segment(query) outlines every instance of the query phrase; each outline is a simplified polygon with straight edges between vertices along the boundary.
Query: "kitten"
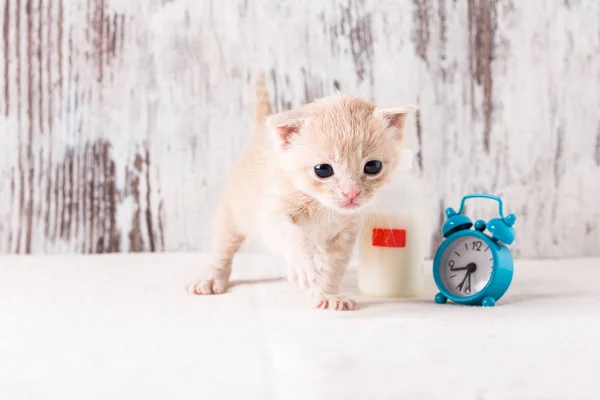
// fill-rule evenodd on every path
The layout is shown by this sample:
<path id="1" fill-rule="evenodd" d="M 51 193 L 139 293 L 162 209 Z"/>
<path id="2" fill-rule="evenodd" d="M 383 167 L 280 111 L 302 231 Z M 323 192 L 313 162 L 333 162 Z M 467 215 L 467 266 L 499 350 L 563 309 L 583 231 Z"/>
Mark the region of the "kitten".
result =
<path id="1" fill-rule="evenodd" d="M 355 242 L 361 210 L 372 201 L 378 191 L 390 178 L 397 165 L 407 110 L 397 107 L 379 108 L 360 98 L 337 95 L 322 98 L 297 109 L 273 115 L 262 73 L 256 81 L 255 134 L 249 150 L 235 164 L 216 216 L 209 275 L 187 287 L 191 294 L 220 294 L 226 290 L 231 272 L 232 258 L 248 235 L 257 235 L 273 251 L 284 256 L 287 262 L 289 282 L 297 284 L 314 298 L 316 307 L 325 309 L 352 310 L 357 302 L 340 294 L 340 286 Z"/>

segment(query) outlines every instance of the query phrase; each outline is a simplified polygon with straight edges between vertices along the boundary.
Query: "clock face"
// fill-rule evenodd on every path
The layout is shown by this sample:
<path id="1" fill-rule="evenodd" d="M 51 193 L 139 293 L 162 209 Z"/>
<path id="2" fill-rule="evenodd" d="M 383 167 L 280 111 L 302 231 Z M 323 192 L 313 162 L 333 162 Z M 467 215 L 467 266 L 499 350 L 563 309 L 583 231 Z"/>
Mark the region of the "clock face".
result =
<path id="1" fill-rule="evenodd" d="M 493 256 L 492 251 L 489 247 L 487 242 L 476 236 L 461 236 L 449 244 L 446 248 L 440 260 L 439 269 L 439 276 L 444 287 L 455 296 L 466 297 L 474 295 L 482 290 L 486 286 L 490 279 L 493 271 Z"/>

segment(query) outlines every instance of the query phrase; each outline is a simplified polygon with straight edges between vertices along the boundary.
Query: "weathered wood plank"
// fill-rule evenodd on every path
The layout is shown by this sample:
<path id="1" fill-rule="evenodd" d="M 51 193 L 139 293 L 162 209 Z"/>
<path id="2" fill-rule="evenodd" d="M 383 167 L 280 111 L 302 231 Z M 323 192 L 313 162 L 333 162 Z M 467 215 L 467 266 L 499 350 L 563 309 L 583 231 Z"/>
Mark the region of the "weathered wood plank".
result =
<path id="1" fill-rule="evenodd" d="M 178 0 L 1 0 L 0 9 L 0 253 L 25 253 L 207 250 L 210 222 L 225 174 L 250 135 L 252 104 L 251 76 L 259 69 L 266 69 L 275 109 L 288 109 L 335 90 L 367 96 L 377 102 L 417 101 L 422 109 L 408 135 L 417 152 L 417 172 L 428 185 L 435 243 L 438 215 L 469 191 L 488 191 L 504 196 L 511 211 L 519 214 L 517 253 L 525 257 L 600 255 L 600 6 L 596 0 L 556 1 L 429 0 L 397 1 L 336 0 L 331 2 Z M 486 218 L 495 211 L 491 204 L 469 203 L 469 213 Z"/>

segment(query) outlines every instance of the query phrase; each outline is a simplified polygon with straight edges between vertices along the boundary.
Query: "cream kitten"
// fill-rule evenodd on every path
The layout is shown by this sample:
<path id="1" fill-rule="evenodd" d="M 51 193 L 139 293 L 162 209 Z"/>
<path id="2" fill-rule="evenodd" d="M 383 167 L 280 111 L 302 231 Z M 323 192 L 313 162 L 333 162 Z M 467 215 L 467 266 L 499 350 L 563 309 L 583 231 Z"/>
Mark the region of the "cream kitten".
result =
<path id="1" fill-rule="evenodd" d="M 251 146 L 234 167 L 215 220 L 212 259 L 208 276 L 190 285 L 188 290 L 193 294 L 220 294 L 226 290 L 231 272 L 232 259 L 244 240 L 251 235 L 258 235 L 271 250 L 284 256 L 287 262 L 289 281 L 296 283 L 315 298 L 317 307 L 325 309 L 350 310 L 356 306 L 355 301 L 340 294 L 340 284 L 346 269 L 356 237 L 361 209 L 373 200 L 380 187 L 388 181 L 397 164 L 399 156 L 399 143 L 402 139 L 406 108 L 379 108 L 360 98 L 337 95 L 323 98 L 294 110 L 273 115 L 262 74 L 256 84 L 256 132 Z"/>

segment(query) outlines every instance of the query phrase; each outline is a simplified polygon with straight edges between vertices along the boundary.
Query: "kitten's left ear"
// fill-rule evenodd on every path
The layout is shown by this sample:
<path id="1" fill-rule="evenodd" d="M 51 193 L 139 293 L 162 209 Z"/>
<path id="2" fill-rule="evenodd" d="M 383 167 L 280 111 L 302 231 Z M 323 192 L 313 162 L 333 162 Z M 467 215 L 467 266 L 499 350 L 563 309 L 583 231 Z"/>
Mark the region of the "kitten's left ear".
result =
<path id="1" fill-rule="evenodd" d="M 403 140 L 404 136 L 404 127 L 406 119 L 408 113 L 417 111 L 419 109 L 415 106 L 378 106 L 374 111 L 374 115 L 375 115 L 384 119 L 390 128 L 394 128 L 394 138 L 398 140 Z"/>

